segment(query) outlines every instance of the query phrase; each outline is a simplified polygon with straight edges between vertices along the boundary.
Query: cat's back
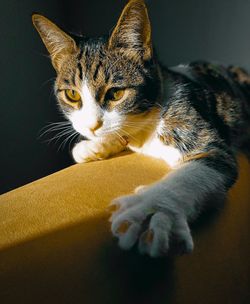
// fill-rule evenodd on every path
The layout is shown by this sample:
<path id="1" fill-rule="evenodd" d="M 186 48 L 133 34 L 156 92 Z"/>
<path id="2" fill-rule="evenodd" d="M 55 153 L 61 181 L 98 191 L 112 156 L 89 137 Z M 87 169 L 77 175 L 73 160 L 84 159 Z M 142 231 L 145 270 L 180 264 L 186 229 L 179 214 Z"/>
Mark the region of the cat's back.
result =
<path id="1" fill-rule="evenodd" d="M 168 72 L 176 73 L 176 76 L 171 75 L 176 81 L 180 81 L 180 77 L 184 77 L 188 80 L 198 85 L 202 88 L 209 90 L 214 93 L 226 93 L 232 96 L 232 97 L 250 99 L 250 74 L 244 69 L 240 67 L 234 66 L 226 66 L 222 64 L 214 62 L 203 61 L 194 61 L 186 64 L 182 64 L 169 68 Z"/>
<path id="2" fill-rule="evenodd" d="M 216 128 L 222 134 L 228 133 L 229 142 L 234 143 L 250 125 L 250 75 L 244 69 L 234 66 L 227 67 L 217 63 L 202 61 L 195 61 L 187 64 L 182 64 L 171 68 L 165 69 L 165 78 L 168 86 L 167 107 L 169 109 L 166 113 L 166 117 L 176 117 L 176 113 L 179 117 L 178 120 L 183 120 L 184 115 L 190 115 L 190 107 L 194 109 L 209 125 Z M 171 113 L 178 108 L 182 110 L 175 113 Z M 191 120 L 195 121 L 194 116 Z"/>

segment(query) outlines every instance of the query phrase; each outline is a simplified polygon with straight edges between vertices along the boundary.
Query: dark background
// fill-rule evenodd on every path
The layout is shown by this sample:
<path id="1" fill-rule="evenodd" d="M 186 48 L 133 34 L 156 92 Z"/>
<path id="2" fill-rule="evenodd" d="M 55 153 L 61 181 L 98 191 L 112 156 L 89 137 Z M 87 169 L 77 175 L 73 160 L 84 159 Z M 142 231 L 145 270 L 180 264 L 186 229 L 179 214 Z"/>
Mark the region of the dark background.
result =
<path id="1" fill-rule="evenodd" d="M 57 151 L 61 142 L 49 144 L 43 142 L 54 134 L 39 139 L 39 131 L 50 122 L 63 121 L 62 117 L 57 110 L 52 90 L 53 80 L 55 73 L 47 56 L 46 50 L 31 23 L 31 12 L 39 12 L 50 18 L 65 29 L 72 32 L 81 33 L 87 36 L 97 36 L 108 33 L 113 28 L 126 1 L 122 0 L 42 0 L 38 1 L 24 0 L 1 0 L 0 25 L 0 71 L 1 75 L 0 104 L 0 145 L 0 192 L 2 193 L 63 168 L 73 163 L 67 147 L 63 150 Z M 148 6 L 153 28 L 153 37 L 159 56 L 164 63 L 171 66 L 176 64 L 198 59 L 214 60 L 227 64 L 232 63 L 250 68 L 250 0 L 148 0 Z"/>

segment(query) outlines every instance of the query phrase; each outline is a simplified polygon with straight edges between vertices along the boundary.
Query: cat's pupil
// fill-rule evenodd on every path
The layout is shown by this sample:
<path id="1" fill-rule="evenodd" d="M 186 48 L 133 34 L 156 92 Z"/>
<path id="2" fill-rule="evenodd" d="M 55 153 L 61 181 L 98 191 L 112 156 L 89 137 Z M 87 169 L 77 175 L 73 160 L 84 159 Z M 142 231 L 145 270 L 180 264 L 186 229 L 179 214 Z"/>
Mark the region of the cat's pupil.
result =
<path id="1" fill-rule="evenodd" d="M 124 90 L 123 89 L 113 88 L 109 90 L 106 95 L 106 99 L 105 97 L 106 100 L 117 101 L 122 98 L 124 94 Z"/>
<path id="2" fill-rule="evenodd" d="M 77 91 L 68 89 L 68 90 L 65 91 L 65 93 L 68 99 L 69 99 L 74 102 L 76 102 L 80 100 L 80 96 L 78 92 Z"/>

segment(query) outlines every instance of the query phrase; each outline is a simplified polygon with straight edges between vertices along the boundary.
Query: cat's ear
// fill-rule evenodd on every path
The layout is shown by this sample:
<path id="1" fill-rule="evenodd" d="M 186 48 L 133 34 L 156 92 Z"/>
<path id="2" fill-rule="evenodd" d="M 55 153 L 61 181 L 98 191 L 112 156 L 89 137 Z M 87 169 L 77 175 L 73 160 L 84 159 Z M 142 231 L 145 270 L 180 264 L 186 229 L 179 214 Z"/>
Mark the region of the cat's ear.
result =
<path id="1" fill-rule="evenodd" d="M 113 31 L 109 40 L 109 48 L 123 48 L 131 50 L 131 52 L 139 52 L 143 54 L 143 58 L 146 60 L 150 59 L 152 56 L 151 27 L 146 6 L 143 0 L 130 0 L 124 9 L 122 13 L 114 30 Z"/>
<path id="2" fill-rule="evenodd" d="M 33 14 L 32 17 L 33 25 L 37 30 L 48 51 L 50 54 L 53 66 L 58 71 L 60 68 L 61 63 L 66 56 L 72 53 L 78 49 L 74 40 L 74 39 L 67 34 L 47 18 L 41 15 L 37 14 Z"/>

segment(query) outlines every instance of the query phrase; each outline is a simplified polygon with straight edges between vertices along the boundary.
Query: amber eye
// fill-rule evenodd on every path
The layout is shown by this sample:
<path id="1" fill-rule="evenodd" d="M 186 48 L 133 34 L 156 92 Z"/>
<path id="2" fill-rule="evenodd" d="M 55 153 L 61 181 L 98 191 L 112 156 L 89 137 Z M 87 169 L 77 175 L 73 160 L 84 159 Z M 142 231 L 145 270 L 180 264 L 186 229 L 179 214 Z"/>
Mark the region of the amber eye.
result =
<path id="1" fill-rule="evenodd" d="M 119 101 L 124 96 L 125 92 L 125 90 L 123 89 L 111 89 L 108 92 L 108 94 L 107 98 L 111 101 Z"/>
<path id="2" fill-rule="evenodd" d="M 81 99 L 80 95 L 77 91 L 68 89 L 64 91 L 66 92 L 65 93 L 69 100 L 73 102 L 77 102 Z"/>

